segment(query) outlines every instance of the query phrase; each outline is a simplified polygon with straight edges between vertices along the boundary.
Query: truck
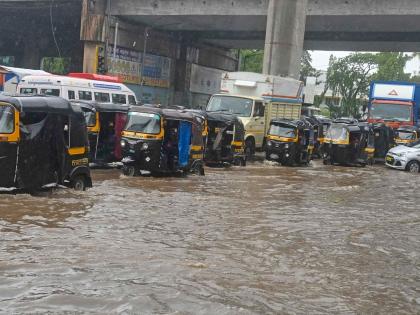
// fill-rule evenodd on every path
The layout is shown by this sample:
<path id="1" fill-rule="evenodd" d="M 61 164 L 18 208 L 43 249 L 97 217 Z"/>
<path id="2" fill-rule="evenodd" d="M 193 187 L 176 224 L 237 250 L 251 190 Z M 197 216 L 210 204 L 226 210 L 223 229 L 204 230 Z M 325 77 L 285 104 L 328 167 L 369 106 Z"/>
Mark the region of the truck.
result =
<path id="1" fill-rule="evenodd" d="M 368 123 L 384 123 L 394 129 L 397 129 L 402 126 L 418 126 L 420 121 L 420 84 L 406 82 L 382 81 L 375 81 L 371 83 L 370 88 L 368 108 Z"/>
<path id="2" fill-rule="evenodd" d="M 301 113 L 303 98 L 303 82 L 290 78 L 247 72 L 226 72 L 222 74 L 221 89 L 220 93 L 212 95 L 208 103 L 206 110 L 210 112 L 215 111 L 226 111 L 234 114 L 238 116 L 244 125 L 245 129 L 245 149 L 248 157 L 253 155 L 255 151 L 263 148 L 267 131 L 271 120 L 276 118 L 297 119 L 301 118 Z"/>

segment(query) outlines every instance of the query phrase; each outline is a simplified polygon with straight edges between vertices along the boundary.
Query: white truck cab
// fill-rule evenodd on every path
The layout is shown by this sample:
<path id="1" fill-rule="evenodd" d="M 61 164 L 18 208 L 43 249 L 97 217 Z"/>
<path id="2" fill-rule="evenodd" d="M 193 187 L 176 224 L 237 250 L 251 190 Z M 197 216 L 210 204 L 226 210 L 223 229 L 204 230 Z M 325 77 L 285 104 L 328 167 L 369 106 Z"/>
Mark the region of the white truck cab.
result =
<path id="1" fill-rule="evenodd" d="M 207 111 L 226 111 L 237 115 L 243 123 L 245 128 L 246 149 L 248 155 L 252 155 L 257 148 L 262 150 L 267 129 L 272 118 L 281 118 L 298 119 L 301 115 L 301 111 L 303 91 L 303 82 L 293 79 L 247 72 L 231 72 L 222 74 L 221 93 L 213 95 L 210 99 L 207 107 Z"/>

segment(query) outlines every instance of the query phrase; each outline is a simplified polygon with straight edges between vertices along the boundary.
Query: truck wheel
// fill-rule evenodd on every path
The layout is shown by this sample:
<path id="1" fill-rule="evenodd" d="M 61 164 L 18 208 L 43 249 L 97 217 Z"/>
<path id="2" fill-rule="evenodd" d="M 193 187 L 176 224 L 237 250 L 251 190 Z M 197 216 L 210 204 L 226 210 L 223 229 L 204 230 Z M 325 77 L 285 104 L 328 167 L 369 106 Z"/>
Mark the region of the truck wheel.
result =
<path id="1" fill-rule="evenodd" d="M 415 161 L 410 161 L 412 162 L 409 162 L 406 168 L 407 171 L 411 173 L 419 173 L 420 171 L 420 166 L 419 162 Z"/>
<path id="2" fill-rule="evenodd" d="M 85 176 L 79 175 L 77 176 L 71 180 L 71 187 L 76 191 L 85 191 L 87 186 Z"/>
<path id="3" fill-rule="evenodd" d="M 255 154 L 255 142 L 252 138 L 245 140 L 245 153 L 248 160 L 252 158 Z"/>

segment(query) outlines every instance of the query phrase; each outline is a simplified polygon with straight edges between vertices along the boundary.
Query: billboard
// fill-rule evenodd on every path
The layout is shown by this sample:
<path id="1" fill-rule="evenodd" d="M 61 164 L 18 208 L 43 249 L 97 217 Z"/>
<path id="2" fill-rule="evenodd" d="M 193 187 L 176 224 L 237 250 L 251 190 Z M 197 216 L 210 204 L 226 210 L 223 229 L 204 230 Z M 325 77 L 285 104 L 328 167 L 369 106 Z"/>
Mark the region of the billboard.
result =
<path id="1" fill-rule="evenodd" d="M 219 92 L 220 90 L 222 74 L 224 73 L 224 71 L 212 68 L 200 66 L 196 64 L 192 64 L 191 69 L 190 91 L 194 93 L 206 94 L 211 95 Z"/>
<path id="2" fill-rule="evenodd" d="M 120 47 L 116 47 L 115 59 L 113 49 L 110 49 L 108 56 L 108 62 L 109 66 L 108 70 L 108 74 L 120 77 L 124 83 L 133 84 L 140 84 L 141 79 L 140 75 L 142 56 L 140 52 Z M 147 86 L 169 88 L 170 86 L 171 58 L 156 55 L 146 54 L 144 59 L 143 76 L 144 84 Z"/>

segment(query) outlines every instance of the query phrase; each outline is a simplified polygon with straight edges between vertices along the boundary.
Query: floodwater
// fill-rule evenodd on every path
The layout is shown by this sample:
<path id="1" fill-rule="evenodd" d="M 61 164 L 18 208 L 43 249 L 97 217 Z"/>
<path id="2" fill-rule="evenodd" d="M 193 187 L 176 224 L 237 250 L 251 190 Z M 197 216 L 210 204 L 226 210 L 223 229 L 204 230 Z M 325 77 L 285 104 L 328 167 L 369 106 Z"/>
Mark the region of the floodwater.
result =
<path id="1" fill-rule="evenodd" d="M 420 314 L 420 176 L 387 169 L 380 166 L 361 168 L 324 166 L 318 162 L 304 168 L 287 168 L 256 161 L 245 168 L 207 169 L 206 177 L 170 178 L 128 178 L 120 175 L 118 170 L 94 170 L 95 187 L 84 194 L 62 189 L 49 197 L 33 197 L 26 195 L 0 195 L 0 314 L 283 314 Z"/>

